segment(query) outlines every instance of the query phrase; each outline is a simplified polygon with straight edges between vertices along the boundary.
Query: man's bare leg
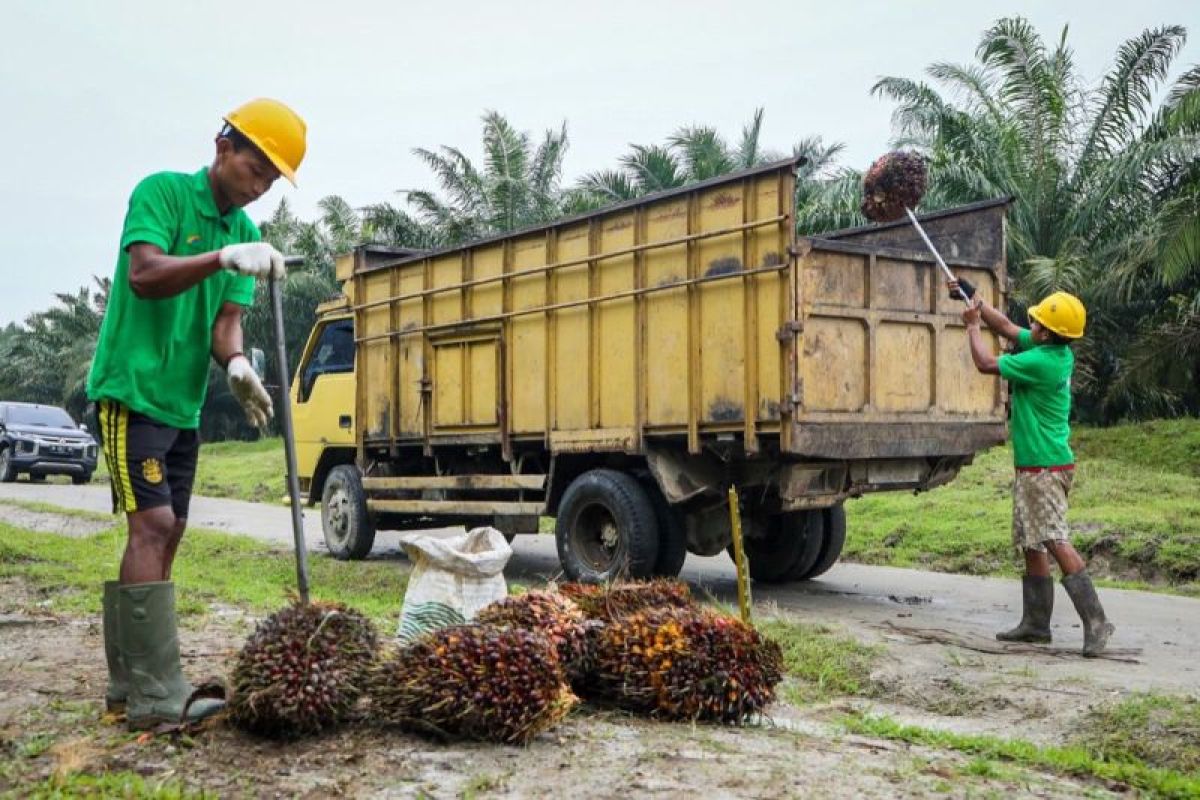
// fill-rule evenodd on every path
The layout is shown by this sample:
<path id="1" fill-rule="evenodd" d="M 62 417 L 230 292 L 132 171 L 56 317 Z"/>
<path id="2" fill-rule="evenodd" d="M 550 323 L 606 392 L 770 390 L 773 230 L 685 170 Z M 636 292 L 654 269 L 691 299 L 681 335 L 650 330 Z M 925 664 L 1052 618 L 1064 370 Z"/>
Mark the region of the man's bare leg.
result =
<path id="1" fill-rule="evenodd" d="M 187 517 L 176 519 L 172 537 L 168 545 L 166 556 L 164 572 L 162 580 L 167 581 L 171 580 L 171 573 L 174 559 L 185 530 L 187 522 Z"/>
<path id="2" fill-rule="evenodd" d="M 120 569 L 120 580 L 122 585 L 156 582 L 166 580 L 170 570 L 170 563 L 182 531 L 170 506 L 166 505 L 127 514 L 128 532 L 127 543 Z"/>

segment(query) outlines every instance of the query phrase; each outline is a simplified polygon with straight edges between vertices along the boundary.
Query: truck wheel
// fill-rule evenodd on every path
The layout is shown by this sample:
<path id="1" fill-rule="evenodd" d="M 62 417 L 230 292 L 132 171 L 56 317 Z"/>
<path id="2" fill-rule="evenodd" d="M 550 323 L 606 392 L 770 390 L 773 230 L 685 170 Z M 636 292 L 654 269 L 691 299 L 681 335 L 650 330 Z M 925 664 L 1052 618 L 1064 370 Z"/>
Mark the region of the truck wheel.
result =
<path id="1" fill-rule="evenodd" d="M 820 557 L 825 544 L 825 517 L 824 510 L 819 509 L 802 512 L 797 512 L 797 526 L 803 525 L 804 546 L 802 547 L 796 560 L 783 575 L 782 580 L 792 582 L 806 579 Z"/>
<path id="2" fill-rule="evenodd" d="M 652 502 L 641 485 L 629 475 L 611 469 L 595 469 L 580 475 L 567 489 L 562 499 L 555 525 L 555 534 L 559 558 L 565 573 L 572 580 L 587 582 L 607 582 L 622 577 L 645 578 L 653 574 L 659 552 L 658 532 Z"/>
<path id="3" fill-rule="evenodd" d="M 781 583 L 800 579 L 794 568 L 802 562 L 813 563 L 818 557 L 823 538 L 820 534 L 819 512 L 806 512 L 802 511 L 768 516 L 765 522 L 766 535 L 762 537 L 744 538 L 744 545 L 749 563 L 749 571 L 752 579 L 766 583 Z M 731 543 L 727 550 L 732 558 L 735 552 Z"/>
<path id="4" fill-rule="evenodd" d="M 10 451 L 8 447 L 0 449 L 0 482 L 9 483 L 16 480 L 17 474 L 12 464 Z"/>
<path id="5" fill-rule="evenodd" d="M 683 567 L 687 554 L 687 539 L 685 526 L 680 514 L 668 501 L 660 488 L 652 479 L 642 483 L 653 505 L 658 532 L 658 554 L 653 570 L 653 575 L 671 578 L 677 577 Z"/>
<path id="6" fill-rule="evenodd" d="M 806 580 L 813 579 L 827 572 L 836 562 L 840 556 L 845 542 L 846 532 L 846 517 L 843 505 L 839 504 L 823 510 L 825 528 L 821 553 L 812 567 L 802 578 Z"/>
<path id="7" fill-rule="evenodd" d="M 71 477 L 73 485 L 82 485 L 89 484 L 92 480 L 93 476 L 91 472 L 80 475 L 72 475 Z"/>
<path id="8" fill-rule="evenodd" d="M 373 546 L 375 535 L 374 523 L 367 509 L 365 495 L 357 468 L 351 465 L 338 465 L 329 472 L 323 488 L 321 509 L 324 538 L 331 555 L 340 560 L 359 560 L 369 554 Z"/>

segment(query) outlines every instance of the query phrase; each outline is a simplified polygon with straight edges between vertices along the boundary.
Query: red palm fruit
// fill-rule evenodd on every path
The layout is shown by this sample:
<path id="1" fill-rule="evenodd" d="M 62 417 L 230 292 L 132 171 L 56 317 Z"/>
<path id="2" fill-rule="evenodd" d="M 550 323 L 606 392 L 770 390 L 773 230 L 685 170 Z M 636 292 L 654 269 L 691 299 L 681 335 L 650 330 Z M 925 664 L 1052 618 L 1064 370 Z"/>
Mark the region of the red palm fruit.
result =
<path id="1" fill-rule="evenodd" d="M 905 216 L 905 208 L 915 208 L 926 191 L 927 177 L 926 160 L 916 152 L 902 151 L 892 151 L 882 156 L 871 165 L 863 177 L 863 195 L 861 210 L 866 218 L 874 222 L 890 222 Z"/>

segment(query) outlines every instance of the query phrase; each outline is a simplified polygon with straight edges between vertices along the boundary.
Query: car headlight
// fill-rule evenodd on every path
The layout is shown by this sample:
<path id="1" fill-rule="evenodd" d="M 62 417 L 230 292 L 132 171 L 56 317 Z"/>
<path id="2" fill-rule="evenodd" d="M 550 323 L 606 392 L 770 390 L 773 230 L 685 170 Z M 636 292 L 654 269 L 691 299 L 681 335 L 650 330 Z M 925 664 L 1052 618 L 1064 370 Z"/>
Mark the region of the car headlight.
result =
<path id="1" fill-rule="evenodd" d="M 96 459 L 98 456 L 98 450 L 97 445 L 93 444 L 89 445 L 85 448 L 86 456 L 89 459 Z"/>
<path id="2" fill-rule="evenodd" d="M 36 452 L 37 447 L 36 443 L 33 440 L 25 439 L 21 439 L 16 441 L 17 452 L 28 454 Z"/>

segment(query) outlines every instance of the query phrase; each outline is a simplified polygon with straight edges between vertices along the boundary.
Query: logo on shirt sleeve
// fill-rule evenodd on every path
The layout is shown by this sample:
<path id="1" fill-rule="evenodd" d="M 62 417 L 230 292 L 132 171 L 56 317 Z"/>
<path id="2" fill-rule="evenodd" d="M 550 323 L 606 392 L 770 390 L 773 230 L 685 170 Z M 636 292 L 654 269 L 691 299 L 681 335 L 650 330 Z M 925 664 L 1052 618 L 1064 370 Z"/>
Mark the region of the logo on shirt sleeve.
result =
<path id="1" fill-rule="evenodd" d="M 186 244 L 191 245 L 198 243 L 201 239 L 201 235 L 195 233 L 189 234 L 186 238 Z"/>

